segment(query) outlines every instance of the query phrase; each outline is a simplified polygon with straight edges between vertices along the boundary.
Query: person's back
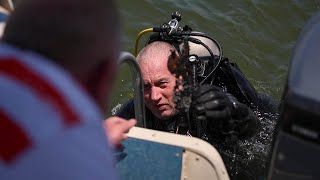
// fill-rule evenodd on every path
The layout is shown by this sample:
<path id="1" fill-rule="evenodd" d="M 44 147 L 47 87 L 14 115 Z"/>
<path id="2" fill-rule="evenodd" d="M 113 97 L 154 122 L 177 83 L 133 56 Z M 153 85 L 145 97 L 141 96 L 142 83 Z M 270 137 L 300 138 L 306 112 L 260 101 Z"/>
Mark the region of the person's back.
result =
<path id="1" fill-rule="evenodd" d="M 48 62 L 44 62 L 44 58 L 31 53 L 22 52 L 9 46 L 1 45 L 0 50 L 0 130 L 2 138 L 0 152 L 1 158 L 0 179 L 96 179 L 112 177 L 113 172 L 106 176 L 105 169 L 112 170 L 112 156 L 107 144 L 107 140 L 101 125 L 102 116 L 98 113 L 99 111 L 88 96 L 83 91 L 79 91 L 78 85 L 67 74 Z"/>
<path id="2" fill-rule="evenodd" d="M 119 47 L 118 21 L 113 3 L 109 1 L 97 0 L 90 1 L 80 0 L 29 0 L 20 1 L 7 24 L 0 48 L 0 154 L 0 179 L 117 179 L 113 163 L 113 157 L 102 124 L 102 111 L 105 107 L 107 97 L 111 88 Z"/>

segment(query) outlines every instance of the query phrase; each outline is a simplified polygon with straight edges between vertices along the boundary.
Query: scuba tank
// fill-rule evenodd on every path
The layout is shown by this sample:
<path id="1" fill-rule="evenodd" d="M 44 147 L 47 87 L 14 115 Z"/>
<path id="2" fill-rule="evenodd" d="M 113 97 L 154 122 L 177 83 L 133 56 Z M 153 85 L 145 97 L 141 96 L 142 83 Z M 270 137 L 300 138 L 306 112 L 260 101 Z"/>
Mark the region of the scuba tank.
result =
<path id="1" fill-rule="evenodd" d="M 305 26 L 298 40 L 291 60 L 291 64 L 284 93 L 282 99 L 280 116 L 275 133 L 271 165 L 269 169 L 269 179 L 274 180 L 281 180 L 320 179 L 320 173 L 318 164 L 320 160 L 320 99 L 320 83 L 314 79 L 320 77 L 320 70 L 319 72 L 320 63 L 319 59 L 320 55 L 319 51 L 320 43 L 320 13 L 318 13 Z"/>

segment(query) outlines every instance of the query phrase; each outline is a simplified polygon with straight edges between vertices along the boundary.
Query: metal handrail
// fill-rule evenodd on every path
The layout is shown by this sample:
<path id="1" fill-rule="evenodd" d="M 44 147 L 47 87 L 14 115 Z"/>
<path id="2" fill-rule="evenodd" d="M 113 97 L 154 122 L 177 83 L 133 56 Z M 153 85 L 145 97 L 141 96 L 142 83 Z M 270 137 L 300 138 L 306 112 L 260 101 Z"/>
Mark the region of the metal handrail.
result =
<path id="1" fill-rule="evenodd" d="M 127 63 L 131 72 L 132 76 L 132 82 L 135 93 L 134 97 L 134 101 L 135 117 L 137 121 L 137 126 L 140 127 L 146 128 L 145 111 L 144 95 L 142 79 L 141 72 L 140 68 L 134 56 L 131 54 L 127 52 L 121 52 L 119 62 L 120 60 L 120 64 Z"/>

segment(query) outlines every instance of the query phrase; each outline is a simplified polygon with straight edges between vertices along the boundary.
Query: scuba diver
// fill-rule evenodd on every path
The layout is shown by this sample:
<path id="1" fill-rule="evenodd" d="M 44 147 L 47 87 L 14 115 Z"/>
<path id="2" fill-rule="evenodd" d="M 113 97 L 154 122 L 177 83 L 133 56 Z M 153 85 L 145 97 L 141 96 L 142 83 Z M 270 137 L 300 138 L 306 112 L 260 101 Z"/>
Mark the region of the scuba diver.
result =
<path id="1" fill-rule="evenodd" d="M 264 172 L 269 151 L 268 147 L 271 141 L 273 127 L 271 118 L 266 121 L 261 116 L 269 112 L 270 117 L 275 118 L 276 104 L 267 96 L 259 94 L 245 77 L 235 63 L 230 63 L 228 59 L 222 55 L 222 48 L 216 40 L 200 32 L 194 32 L 188 25 L 182 28 L 178 26 L 182 16 L 176 12 L 172 14 L 172 21 L 150 31 L 156 32 L 149 37 L 145 47 L 136 55 L 141 71 L 144 84 L 144 98 L 146 106 L 146 112 L 147 128 L 191 136 L 200 138 L 210 143 L 218 150 L 226 165 L 229 174 L 232 179 L 258 179 Z M 133 101 L 129 101 L 116 115 L 126 119 L 134 118 L 134 106 Z"/>

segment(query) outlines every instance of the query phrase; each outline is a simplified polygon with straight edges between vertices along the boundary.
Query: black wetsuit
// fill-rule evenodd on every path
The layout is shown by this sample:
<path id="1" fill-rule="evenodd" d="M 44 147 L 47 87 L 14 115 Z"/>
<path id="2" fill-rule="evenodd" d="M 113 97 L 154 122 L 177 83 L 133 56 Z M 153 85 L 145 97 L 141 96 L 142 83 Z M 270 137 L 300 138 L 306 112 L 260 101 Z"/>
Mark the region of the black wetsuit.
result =
<path id="1" fill-rule="evenodd" d="M 217 71 L 214 85 L 219 87 L 235 96 L 240 102 L 246 104 L 256 113 L 258 117 L 257 121 L 261 125 L 259 129 L 249 129 L 249 131 L 255 132 L 254 135 L 249 137 L 243 136 L 238 137 L 237 142 L 231 146 L 225 143 L 224 142 L 226 138 L 214 132 L 209 131 L 200 135 L 201 138 L 207 141 L 215 147 L 219 152 L 224 161 L 231 179 L 255 180 L 264 175 L 266 168 L 267 160 L 269 159 L 270 145 L 272 141 L 272 135 L 275 123 L 277 108 L 277 103 L 273 101 L 270 97 L 265 95 L 256 93 L 254 89 L 251 85 L 245 78 L 241 72 L 235 65 L 229 66 L 223 70 Z M 146 112 L 147 128 L 168 132 L 177 133 L 177 130 L 179 115 L 165 121 L 162 121 L 155 117 L 147 107 Z M 117 114 L 119 116 L 126 119 L 134 118 L 134 106 L 133 101 L 129 101 Z M 242 87 L 239 88 L 236 81 L 240 81 Z M 239 76 L 235 78 L 234 76 Z"/>

